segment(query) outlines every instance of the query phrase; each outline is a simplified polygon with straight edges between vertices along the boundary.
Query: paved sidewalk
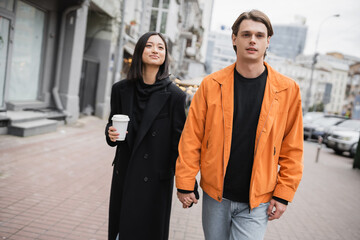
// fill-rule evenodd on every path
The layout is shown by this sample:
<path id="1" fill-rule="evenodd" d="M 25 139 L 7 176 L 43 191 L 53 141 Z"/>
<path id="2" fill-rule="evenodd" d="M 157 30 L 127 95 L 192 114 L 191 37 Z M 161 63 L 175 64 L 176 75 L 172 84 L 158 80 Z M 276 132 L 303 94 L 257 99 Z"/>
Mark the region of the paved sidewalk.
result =
<path id="1" fill-rule="evenodd" d="M 0 137 L 0 239 L 25 240 L 31 239 L 48 240 L 66 239 L 73 240 L 100 240 L 107 239 L 107 216 L 111 174 L 111 164 L 115 149 L 106 146 L 103 130 L 105 122 L 94 117 L 87 117 L 79 120 L 77 124 L 59 127 L 57 132 L 31 137 L 23 138 L 4 135 Z M 315 164 L 316 144 L 305 142 L 305 154 L 304 158 L 305 168 L 304 176 L 294 200 L 282 218 L 269 224 L 265 240 L 293 239 L 297 240 L 360 239 L 360 171 L 352 169 L 352 158 L 334 155 L 331 149 L 322 148 L 319 162 Z M 201 222 L 201 202 L 190 209 L 183 209 L 174 194 L 170 230 L 170 240 L 204 239 Z"/>

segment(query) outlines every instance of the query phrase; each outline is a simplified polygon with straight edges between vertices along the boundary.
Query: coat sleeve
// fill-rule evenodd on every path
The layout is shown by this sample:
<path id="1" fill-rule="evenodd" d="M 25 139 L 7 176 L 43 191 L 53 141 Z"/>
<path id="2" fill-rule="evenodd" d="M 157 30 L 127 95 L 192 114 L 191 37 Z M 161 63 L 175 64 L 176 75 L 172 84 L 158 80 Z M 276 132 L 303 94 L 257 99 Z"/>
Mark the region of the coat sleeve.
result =
<path id="1" fill-rule="evenodd" d="M 294 85 L 292 97 L 290 104 L 285 130 L 279 157 L 279 163 L 280 167 L 278 175 L 278 180 L 273 196 L 286 200 L 291 202 L 302 178 L 303 166 L 303 134 L 302 111 L 301 97 L 299 88 L 297 84 L 293 83 Z"/>
<path id="2" fill-rule="evenodd" d="M 187 119 L 185 123 L 184 129 L 181 136 L 179 144 L 179 156 L 176 163 L 176 170 L 175 174 L 176 178 L 176 188 L 184 190 L 193 191 L 196 179 L 196 176 L 200 169 L 201 147 L 204 135 L 205 124 L 207 108 L 206 97 L 205 99 L 204 92 L 205 86 L 204 80 L 195 94 L 191 103 Z"/>
<path id="3" fill-rule="evenodd" d="M 108 120 L 108 122 L 105 128 L 105 135 L 107 144 L 112 147 L 117 146 L 117 142 L 112 142 L 109 137 L 108 132 L 109 127 L 112 126 L 112 121 L 111 119 L 114 114 L 116 106 L 116 104 L 120 104 L 120 97 L 117 93 L 116 95 L 115 83 L 112 87 L 111 93 L 110 106 L 110 114 Z"/>
<path id="4" fill-rule="evenodd" d="M 172 141 L 171 162 L 171 168 L 174 173 L 175 171 L 175 166 L 176 160 L 178 156 L 178 146 L 181 134 L 183 130 L 184 124 L 186 119 L 185 108 L 185 104 L 186 94 L 183 94 L 183 92 L 180 93 L 182 93 L 176 100 L 173 110 L 173 120 L 172 127 L 173 131 L 172 136 Z"/>

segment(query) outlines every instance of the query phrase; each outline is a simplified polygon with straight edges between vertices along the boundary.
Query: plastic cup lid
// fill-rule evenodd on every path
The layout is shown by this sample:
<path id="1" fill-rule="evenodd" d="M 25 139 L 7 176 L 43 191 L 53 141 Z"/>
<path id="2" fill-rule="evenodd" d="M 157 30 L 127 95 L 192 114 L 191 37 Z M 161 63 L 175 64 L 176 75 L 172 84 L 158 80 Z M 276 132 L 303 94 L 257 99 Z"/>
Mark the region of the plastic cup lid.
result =
<path id="1" fill-rule="evenodd" d="M 130 120 L 128 116 L 127 115 L 115 114 L 117 115 L 113 115 L 112 120 L 119 121 L 128 121 Z"/>

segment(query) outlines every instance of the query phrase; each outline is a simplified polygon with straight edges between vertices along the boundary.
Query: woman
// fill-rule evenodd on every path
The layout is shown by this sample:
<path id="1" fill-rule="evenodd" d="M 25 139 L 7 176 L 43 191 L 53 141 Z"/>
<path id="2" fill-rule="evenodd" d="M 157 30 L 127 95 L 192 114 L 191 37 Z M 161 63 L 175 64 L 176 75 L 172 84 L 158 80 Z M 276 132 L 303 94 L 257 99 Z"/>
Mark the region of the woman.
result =
<path id="1" fill-rule="evenodd" d="M 115 240 L 118 234 L 120 240 L 153 239 L 159 240 L 168 238 L 171 205 L 175 164 L 178 153 L 177 149 L 179 140 L 185 120 L 185 101 L 186 95 L 174 84 L 169 80 L 168 65 L 168 51 L 166 42 L 160 33 L 148 32 L 139 39 L 135 47 L 132 63 L 126 80 L 115 83 L 112 88 L 111 99 L 111 111 L 105 133 L 108 145 L 117 147 L 115 156 L 110 199 L 109 220 L 109 240 Z M 130 120 L 125 141 L 116 141 L 118 134 L 112 124 L 111 119 L 114 114 L 124 114 L 129 116 Z"/>

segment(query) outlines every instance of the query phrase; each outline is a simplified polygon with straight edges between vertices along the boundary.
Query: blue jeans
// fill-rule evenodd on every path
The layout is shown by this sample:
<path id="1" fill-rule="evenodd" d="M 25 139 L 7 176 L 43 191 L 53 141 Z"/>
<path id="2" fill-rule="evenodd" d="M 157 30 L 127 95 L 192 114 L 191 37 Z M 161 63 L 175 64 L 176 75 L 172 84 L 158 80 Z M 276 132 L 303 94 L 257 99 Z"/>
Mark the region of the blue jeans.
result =
<path id="1" fill-rule="evenodd" d="M 228 239 L 233 240 L 262 240 L 264 237 L 268 220 L 267 209 L 270 203 L 263 203 L 249 212 L 249 205 L 245 203 L 236 202 L 223 198 L 222 202 L 219 202 L 213 199 L 204 192 L 203 191 L 202 221 L 205 238 L 207 240 L 217 240 L 221 239 L 226 240 Z"/>

